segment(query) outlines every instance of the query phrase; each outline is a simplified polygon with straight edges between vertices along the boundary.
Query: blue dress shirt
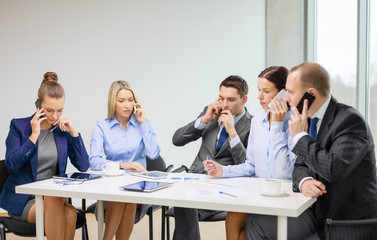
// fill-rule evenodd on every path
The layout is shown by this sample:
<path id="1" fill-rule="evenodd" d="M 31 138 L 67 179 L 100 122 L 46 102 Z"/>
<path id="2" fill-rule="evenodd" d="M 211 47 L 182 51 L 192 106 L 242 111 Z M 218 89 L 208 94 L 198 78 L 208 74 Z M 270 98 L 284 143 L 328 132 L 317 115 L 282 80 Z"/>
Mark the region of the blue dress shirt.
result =
<path id="1" fill-rule="evenodd" d="M 293 142 L 290 137 L 288 123 L 291 114 L 287 113 L 283 122 L 272 122 L 271 127 L 268 120 L 269 112 L 252 117 L 247 149 L 246 161 L 242 164 L 227 166 L 223 166 L 223 177 L 231 177 L 252 176 L 264 178 L 292 179 L 292 173 L 296 156 L 291 150 L 293 147 Z"/>
<path id="2" fill-rule="evenodd" d="M 157 159 L 160 153 L 160 149 L 156 139 L 156 136 L 149 121 L 144 124 L 140 124 L 132 114 L 130 120 L 127 124 L 127 128 L 125 131 L 116 118 L 110 119 L 106 119 L 98 121 L 93 132 L 91 140 L 91 145 L 89 162 L 91 170 L 102 170 L 102 165 L 107 162 L 114 161 L 121 163 L 122 162 L 134 162 L 136 161 L 146 167 L 146 156 L 151 159 Z M 106 157 L 105 159 L 103 156 L 103 152 Z"/>

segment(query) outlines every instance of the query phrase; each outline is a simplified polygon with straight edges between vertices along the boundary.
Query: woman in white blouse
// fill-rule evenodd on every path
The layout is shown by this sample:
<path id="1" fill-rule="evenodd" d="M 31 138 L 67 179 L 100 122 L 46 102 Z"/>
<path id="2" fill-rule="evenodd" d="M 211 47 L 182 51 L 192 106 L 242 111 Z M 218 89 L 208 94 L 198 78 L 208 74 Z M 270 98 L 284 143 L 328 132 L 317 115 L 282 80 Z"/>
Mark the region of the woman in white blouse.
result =
<path id="1" fill-rule="evenodd" d="M 250 131 L 248 141 L 246 161 L 240 165 L 222 166 L 212 160 L 207 160 L 203 162 L 205 168 L 209 175 L 217 177 L 230 177 L 253 176 L 263 178 L 270 178 L 291 179 L 294 165 L 295 155 L 290 151 L 291 141 L 289 136 L 288 119 L 289 121 L 288 107 L 284 101 L 274 97 L 285 87 L 288 71 L 285 67 L 279 66 L 273 66 L 264 70 L 259 74 L 257 84 L 259 93 L 258 98 L 261 106 L 266 112 L 253 117 L 251 121 Z M 244 213 L 229 212 L 226 219 L 226 232 L 228 240 L 241 239 L 245 239 L 245 225 L 248 214 Z M 272 100 L 273 109 L 268 108 Z"/>

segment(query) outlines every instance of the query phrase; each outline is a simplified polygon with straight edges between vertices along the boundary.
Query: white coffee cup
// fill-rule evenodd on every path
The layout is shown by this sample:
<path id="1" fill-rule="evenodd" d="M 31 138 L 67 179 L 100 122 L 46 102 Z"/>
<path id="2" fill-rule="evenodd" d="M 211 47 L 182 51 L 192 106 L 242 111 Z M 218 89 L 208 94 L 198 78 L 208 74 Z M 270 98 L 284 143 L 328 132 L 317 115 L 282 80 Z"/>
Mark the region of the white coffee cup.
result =
<path id="1" fill-rule="evenodd" d="M 102 165 L 102 170 L 103 170 L 105 174 L 110 174 L 108 175 L 115 174 L 119 173 L 120 168 L 120 164 L 117 162 L 109 162 L 107 163 Z"/>
<path id="2" fill-rule="evenodd" d="M 263 183 L 263 192 L 270 193 L 276 193 L 281 191 L 281 181 L 277 179 L 265 179 Z"/>

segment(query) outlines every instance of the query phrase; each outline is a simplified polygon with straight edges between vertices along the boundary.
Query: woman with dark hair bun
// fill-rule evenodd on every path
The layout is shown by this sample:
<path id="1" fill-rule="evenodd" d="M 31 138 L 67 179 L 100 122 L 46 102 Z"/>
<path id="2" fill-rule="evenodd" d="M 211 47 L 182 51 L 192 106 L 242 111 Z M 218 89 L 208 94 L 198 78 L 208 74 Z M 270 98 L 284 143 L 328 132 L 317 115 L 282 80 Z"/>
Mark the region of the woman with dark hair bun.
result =
<path id="1" fill-rule="evenodd" d="M 268 178 L 291 179 L 296 156 L 291 151 L 292 141 L 289 134 L 288 121 L 289 119 L 288 108 L 283 100 L 275 98 L 280 91 L 285 88 L 288 71 L 285 67 L 279 66 L 275 66 L 264 69 L 259 75 L 257 82 L 258 92 L 258 99 L 261 106 L 266 112 L 255 116 L 251 120 L 246 159 L 244 163 L 237 165 L 223 166 L 211 160 L 207 160 L 203 162 L 205 168 L 209 175 L 217 177 L 230 177 L 253 176 L 261 178 Z M 228 212 L 226 220 L 226 234 L 228 240 L 234 240 L 245 239 L 245 230 L 246 220 L 249 214 L 248 213 Z M 272 102 L 274 108 L 270 109 L 269 104 Z"/>
<path id="2" fill-rule="evenodd" d="M 11 218 L 30 223 L 36 223 L 35 199 L 33 195 L 15 194 L 15 186 L 33 182 L 50 178 L 56 175 L 62 176 L 65 174 L 68 156 L 73 164 L 79 171 L 86 171 L 89 167 L 88 155 L 81 137 L 69 118 L 60 118 L 63 112 L 65 99 L 65 93 L 63 87 L 59 84 L 57 75 L 53 72 L 47 72 L 40 86 L 36 103 L 37 111 L 30 117 L 11 120 L 10 130 L 6 142 L 6 153 L 5 164 L 9 173 L 9 176 L 0 195 L 0 207 L 8 211 Z M 43 201 L 44 209 L 44 214 L 45 232 L 48 239 L 74 239 L 76 221 L 77 217 L 76 209 L 72 205 L 68 204 L 67 199 L 59 197 L 51 197 L 45 196 Z"/>

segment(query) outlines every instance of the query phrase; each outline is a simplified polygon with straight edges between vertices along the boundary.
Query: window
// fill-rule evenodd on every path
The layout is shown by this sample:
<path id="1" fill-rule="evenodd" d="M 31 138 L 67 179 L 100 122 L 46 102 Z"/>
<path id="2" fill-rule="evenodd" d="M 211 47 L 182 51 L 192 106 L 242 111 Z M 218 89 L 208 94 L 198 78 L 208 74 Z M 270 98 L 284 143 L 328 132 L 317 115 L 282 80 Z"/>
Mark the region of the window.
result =
<path id="1" fill-rule="evenodd" d="M 369 73 L 370 95 L 370 125 L 374 139 L 376 145 L 377 143 L 377 0 L 371 0 L 370 3 L 370 28 L 369 26 L 370 31 L 369 38 L 370 36 L 369 55 Z"/>
<path id="2" fill-rule="evenodd" d="M 339 101 L 352 106 L 356 107 L 357 99 L 356 89 L 357 77 L 356 78 L 357 65 L 357 8 L 358 10 L 357 1 L 349 0 L 333 0 L 329 1 L 317 1 L 317 62 L 327 69 L 329 73 L 331 81 L 331 94 Z"/>

